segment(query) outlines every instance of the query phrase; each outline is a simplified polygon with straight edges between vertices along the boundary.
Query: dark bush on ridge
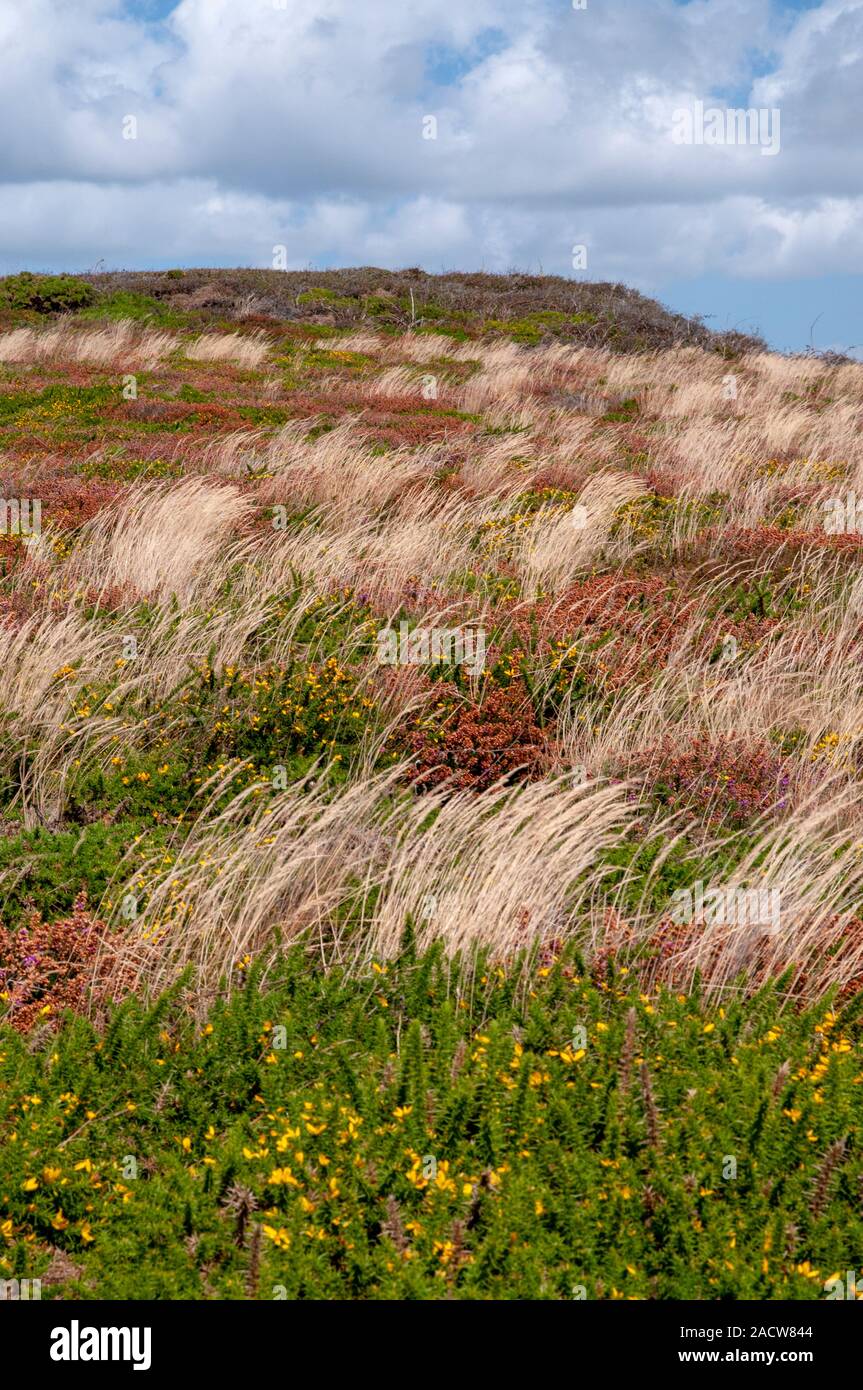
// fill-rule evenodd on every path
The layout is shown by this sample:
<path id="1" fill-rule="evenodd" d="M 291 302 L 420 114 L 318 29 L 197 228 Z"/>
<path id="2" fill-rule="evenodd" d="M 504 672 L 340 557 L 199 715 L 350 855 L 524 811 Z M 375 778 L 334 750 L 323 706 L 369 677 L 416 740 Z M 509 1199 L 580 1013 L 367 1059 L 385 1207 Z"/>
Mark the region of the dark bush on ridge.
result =
<path id="1" fill-rule="evenodd" d="M 88 306 L 96 299 L 93 287 L 85 281 L 69 275 L 51 276 L 39 276 L 27 271 L 17 275 L 3 278 L 0 282 L 0 308 L 24 310 L 32 310 L 38 313 L 71 312 Z"/>

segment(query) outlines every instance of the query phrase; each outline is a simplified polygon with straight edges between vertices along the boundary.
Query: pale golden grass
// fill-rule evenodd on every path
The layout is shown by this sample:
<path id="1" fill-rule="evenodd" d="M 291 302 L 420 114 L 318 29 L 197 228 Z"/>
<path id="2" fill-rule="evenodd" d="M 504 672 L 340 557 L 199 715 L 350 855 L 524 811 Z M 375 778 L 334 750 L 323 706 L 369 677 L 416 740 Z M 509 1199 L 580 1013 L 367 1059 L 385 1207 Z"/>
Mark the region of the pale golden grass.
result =
<path id="1" fill-rule="evenodd" d="M 848 984 L 863 971 L 863 932 L 850 942 L 843 942 L 845 927 L 859 915 L 863 886 L 863 841 L 849 836 L 848 827 L 863 794 L 862 784 L 849 785 L 837 777 L 832 784 L 818 786 L 804 803 L 777 824 L 765 828 L 728 876 L 717 887 L 774 890 L 779 892 L 778 923 L 758 924 L 743 921 L 703 922 L 677 964 L 677 982 L 690 986 L 697 972 L 707 992 L 720 993 L 742 981 L 750 986 L 778 976 L 790 967 L 789 989 L 797 988 L 808 997 L 818 997 L 832 987 Z M 652 934 L 664 914 L 645 926 Z"/>
<path id="2" fill-rule="evenodd" d="M 380 336 L 373 333 L 360 330 L 340 336 L 336 341 L 337 350 L 369 356 L 376 356 L 383 351 L 388 341 Z"/>
<path id="3" fill-rule="evenodd" d="M 120 507 L 100 512 L 81 529 L 74 547 L 58 567 L 60 577 L 72 590 L 91 589 L 97 596 L 115 587 L 128 588 L 137 594 L 166 601 L 173 597 L 186 602 L 208 589 L 225 562 L 227 539 L 232 538 L 251 508 L 251 501 L 230 486 L 214 485 L 195 477 L 173 484 L 153 482 L 130 486 Z"/>
<path id="4" fill-rule="evenodd" d="M 119 719 L 111 717 L 111 709 L 95 709 L 88 685 L 117 676 L 116 647 L 100 627 L 71 612 L 59 618 L 55 615 L 35 616 L 16 629 L 0 624 L 0 766 L 13 785 L 12 805 L 21 807 L 25 825 L 43 824 L 54 828 L 60 822 L 67 800 L 72 764 L 83 756 L 106 759 L 121 727 Z M 130 682 L 117 682 L 120 698 L 130 687 Z"/>
<path id="5" fill-rule="evenodd" d="M 266 454 L 266 480 L 258 487 L 258 500 L 264 504 L 285 506 L 289 513 L 310 506 L 322 506 L 331 525 L 343 520 L 351 526 L 362 516 L 371 517 L 385 508 L 392 498 L 412 484 L 422 485 L 428 482 L 441 464 L 441 450 L 433 446 L 416 450 L 403 448 L 390 451 L 384 460 L 358 438 L 358 422 L 351 418 L 308 443 L 295 429 L 284 430 L 274 437 Z"/>
<path id="6" fill-rule="evenodd" d="M 588 915 L 591 899 L 600 889 L 605 872 L 599 865 L 600 852 L 618 842 L 632 815 L 622 787 L 573 785 L 570 781 L 542 781 L 516 791 L 502 787 L 489 789 L 478 803 L 473 793 L 424 797 L 408 819 L 390 853 L 380 896 L 363 918 L 365 940 L 360 950 L 366 958 L 396 954 L 408 914 L 413 918 L 420 947 L 442 937 L 452 951 L 487 946 L 500 958 L 510 957 L 525 946 L 570 938 Z M 433 824 L 423 827 L 426 811 L 437 810 Z"/>
<path id="7" fill-rule="evenodd" d="M 185 356 L 190 360 L 208 363 L 225 363 L 246 369 L 257 368 L 269 354 L 270 344 L 263 334 L 258 332 L 247 335 L 220 333 L 204 333 L 184 348 Z"/>
<path id="8" fill-rule="evenodd" d="M 631 879 L 612 889 L 605 853 L 621 840 L 636 810 L 624 786 L 559 779 L 532 784 L 519 792 L 499 786 L 482 795 L 435 793 L 411 804 L 392 800 L 396 779 L 405 769 L 394 768 L 327 796 L 313 779 L 293 785 L 271 802 L 248 787 L 217 814 L 204 812 L 169 851 L 108 889 L 116 926 L 116 969 L 135 974 L 138 989 L 157 994 L 190 965 L 203 1003 L 246 957 L 272 962 L 281 944 L 302 936 L 323 958 L 352 966 L 397 953 L 409 916 L 421 948 L 441 938 L 449 951 L 488 947 L 494 958 L 509 959 L 522 948 L 573 939 L 589 954 L 614 941 L 648 942 L 668 919 L 673 905 L 648 906 L 647 887 L 677 837 L 670 822 L 653 825 L 668 841 L 643 888 L 639 905 L 624 918 L 618 910 Z M 863 843 L 848 841 L 845 814 L 852 792 L 839 786 L 828 799 L 814 796 L 778 827 L 769 827 L 714 887 L 779 889 L 780 913 L 772 927 L 752 922 L 702 923 L 675 962 L 675 984 L 688 987 L 699 970 L 706 991 L 721 993 L 744 976 L 753 982 L 781 972 L 791 962 L 810 995 L 850 980 L 863 965 L 863 943 L 844 952 L 834 969 L 825 950 L 838 943 L 863 889 Z M 135 921 L 123 924 L 118 907 L 130 892 L 138 903 Z M 692 882 L 700 872 L 701 856 L 692 852 Z M 337 925 L 348 912 L 351 926 Z"/>
<path id="9" fill-rule="evenodd" d="M 205 475 L 217 475 L 232 479 L 245 479 L 258 474 L 265 474 L 268 468 L 269 455 L 272 439 L 264 430 L 242 428 L 216 437 L 204 445 L 189 465 L 189 470 Z M 306 422 L 307 429 L 311 422 Z"/>
<path id="10" fill-rule="evenodd" d="M 454 356 L 451 350 L 452 344 L 445 336 L 434 334 L 420 334 L 409 332 L 396 337 L 373 340 L 374 345 L 368 348 L 356 347 L 355 351 L 366 351 L 379 356 L 382 361 L 402 361 L 406 359 L 419 364 L 427 364 L 445 357 L 450 358 Z M 340 343 L 340 347 L 347 347 L 348 343 Z"/>
<path id="11" fill-rule="evenodd" d="M 674 648 L 652 682 L 627 689 L 616 695 L 608 708 L 593 710 L 580 701 L 563 707 L 559 736 L 565 762 L 597 771 L 614 767 L 623 771 L 669 734 L 683 747 L 696 736 L 765 743 L 775 729 L 794 732 L 797 743 L 795 794 L 808 795 L 808 787 L 827 768 L 853 777 L 854 753 L 863 750 L 863 695 L 859 681 L 858 655 L 863 611 L 863 580 L 841 585 L 835 560 L 831 568 L 813 565 L 811 554 L 803 554 L 785 582 L 788 590 L 805 594 L 805 608 L 787 617 L 781 631 L 768 633 L 754 649 L 736 651 L 718 660 L 709 660 L 711 643 L 705 641 L 708 615 L 721 588 L 732 587 L 743 571 L 729 568 L 721 578 L 710 579 L 690 594 L 689 607 L 675 635 Z M 649 653 L 656 614 L 647 611 L 640 632 L 629 637 Z M 720 645 L 723 635 L 723 618 L 717 615 L 712 628 Z M 603 653 L 613 661 L 615 642 L 613 635 Z M 821 745 L 827 734 L 836 734 L 836 744 Z"/>
<path id="12" fill-rule="evenodd" d="M 391 595 L 409 588 L 429 589 L 443 584 L 453 572 L 465 568 L 472 556 L 471 545 L 477 523 L 477 510 L 470 500 L 458 497 L 444 498 L 426 483 L 396 500 L 383 518 L 359 514 L 352 520 L 347 508 L 315 514 L 305 527 L 287 534 L 276 531 L 261 545 L 269 581 L 277 587 L 288 584 L 296 573 L 305 576 L 307 584 L 323 596 L 342 586 L 354 588 L 386 606 Z"/>
<path id="13" fill-rule="evenodd" d="M 472 796 L 429 795 L 411 804 L 391 799 L 401 768 L 394 768 L 329 797 L 313 782 L 296 783 L 265 806 L 255 806 L 255 788 L 246 789 L 219 815 L 203 815 L 173 850 L 170 868 L 155 861 L 125 883 L 111 886 L 111 901 L 118 904 L 129 891 L 140 900 L 135 922 L 118 927 L 117 968 L 136 972 L 138 987 L 155 992 L 169 984 L 190 963 L 205 995 L 246 956 L 274 958 L 277 934 L 286 942 L 303 933 L 320 941 L 323 955 L 350 963 L 394 954 L 402 937 L 407 913 L 413 915 L 421 945 L 442 935 L 451 949 L 485 944 L 502 956 L 531 943 L 571 935 L 602 875 L 590 874 L 600 851 L 614 843 L 630 817 L 621 788 L 574 788 L 552 783 L 537 784 L 519 793 L 499 787 L 485 794 L 480 808 Z M 352 904 L 356 921 L 347 935 L 334 926 L 335 910 Z M 433 826 L 426 826 L 431 810 L 438 812 Z"/>
<path id="14" fill-rule="evenodd" d="M 63 326 L 41 330 L 21 328 L 0 335 L 0 362 L 33 363 L 48 360 L 75 362 L 95 366 L 121 365 L 124 370 L 152 369 L 173 352 L 177 345 L 177 339 L 169 333 L 143 329 L 131 321 L 121 320 L 109 326 L 85 330 L 76 330 Z"/>
<path id="15" fill-rule="evenodd" d="M 26 327 L 12 330 L 0 335 L 0 361 L 23 363 L 34 362 L 53 356 L 58 352 L 64 335 L 60 329 L 47 329 L 40 332 Z"/>
<path id="16" fill-rule="evenodd" d="M 265 805 L 253 786 L 244 790 L 216 815 L 205 806 L 200 817 L 172 849 L 170 872 L 156 859 L 127 881 L 112 886 L 109 892 L 117 908 L 128 891 L 141 901 L 135 920 L 123 926 L 118 909 L 112 910 L 118 929 L 116 964 L 123 975 L 133 971 L 140 991 L 157 993 L 191 964 L 199 986 L 208 994 L 223 975 L 236 979 L 236 965 L 247 955 L 274 957 L 277 931 L 286 942 L 307 931 L 329 934 L 330 915 L 354 894 L 373 883 L 385 869 L 385 801 L 396 774 L 392 773 L 373 781 L 357 783 L 333 798 L 310 778 L 291 785 L 275 802 Z M 212 788 L 215 796 L 230 783 L 230 776 Z"/>
<path id="17" fill-rule="evenodd" d="M 490 345 L 470 343 L 448 354 L 457 361 L 479 363 L 479 368 L 462 387 L 452 392 L 453 398 L 460 409 L 469 412 L 481 412 L 494 427 L 514 426 L 524 428 L 545 419 L 549 407 L 537 393 L 547 389 L 579 393 L 599 379 L 590 371 L 591 357 L 585 351 L 561 345 L 545 349 L 527 350 L 508 343 Z"/>
<path id="18" fill-rule="evenodd" d="M 422 398 L 424 389 L 435 389 L 431 387 L 426 387 L 423 377 L 413 369 L 402 366 L 394 366 L 388 368 L 379 375 L 364 384 L 364 390 L 371 397 L 396 398 L 410 396 Z"/>
<path id="19" fill-rule="evenodd" d="M 678 474 L 681 485 L 703 497 L 714 491 L 730 492 L 729 512 L 740 524 L 755 525 L 759 509 L 772 504 L 782 488 L 792 484 L 817 484 L 826 475 L 835 483 L 837 475 L 860 479 L 863 460 L 860 399 L 862 367 L 828 368 L 805 359 L 781 360 L 774 371 L 757 358 L 744 360 L 727 373 L 727 364 L 712 365 L 708 375 L 696 374 L 676 392 L 668 395 L 664 369 L 658 364 L 657 381 L 644 395 L 645 409 L 661 416 L 668 426 L 658 438 L 657 462 Z M 725 398 L 725 383 L 730 380 L 737 386 L 736 399 Z"/>
<path id="20" fill-rule="evenodd" d="M 13 779 L 27 824 L 58 824 L 77 760 L 104 763 L 121 741 L 145 743 L 147 733 L 122 728 L 122 700 L 162 700 L 194 669 L 323 658 L 357 594 L 376 605 L 381 626 L 409 597 L 412 615 L 426 626 L 492 622 L 484 601 L 465 592 L 459 578 L 478 564 L 482 523 L 505 516 L 535 475 L 550 467 L 578 497 L 579 512 L 544 506 L 516 537 L 513 560 L 522 605 L 542 594 L 561 599 L 576 581 L 599 569 L 620 569 L 660 542 L 673 558 L 698 539 L 698 515 L 677 507 L 655 543 L 620 518 L 624 506 L 649 492 L 644 474 L 659 468 L 682 503 L 720 494 L 720 520 L 703 555 L 717 556 L 727 530 L 759 526 L 796 488 L 804 525 L 817 530 L 823 499 L 863 485 L 863 368 L 757 354 L 732 364 L 695 348 L 623 358 L 594 349 L 449 342 L 418 333 L 396 338 L 354 332 L 337 346 L 374 357 L 384 372 L 364 385 L 370 397 L 420 393 L 423 367 L 443 355 L 476 370 L 447 397 L 496 432 L 378 455 L 363 442 L 361 415 L 313 438 L 315 420 L 293 421 L 276 432 L 245 429 L 206 444 L 181 483 L 132 484 L 119 503 L 83 526 L 66 558 L 55 557 L 48 532 L 32 544 L 12 583 L 44 609 L 20 628 L 0 627 L 0 769 Z M 139 891 L 140 917 L 119 927 L 118 963 L 133 968 L 143 990 L 156 993 L 190 963 L 207 993 L 244 955 L 272 956 L 277 941 L 303 934 L 325 954 L 353 962 L 394 953 L 410 913 L 423 945 L 441 936 L 450 951 L 486 944 L 503 957 L 525 945 L 573 936 L 591 952 L 614 942 L 624 914 L 624 891 L 609 888 L 603 857 L 644 809 L 635 786 L 549 777 L 515 792 L 395 796 L 398 772 L 371 772 L 389 731 L 428 697 L 415 670 L 381 672 L 367 652 L 369 631 L 347 623 L 336 656 L 379 703 L 343 788 L 334 793 L 313 780 L 267 800 L 248 789 L 218 813 L 204 798 L 191 830 L 178 832 L 171 866 L 154 863 L 144 890 L 117 881 L 110 896 Z M 786 805 L 731 871 L 728 886 L 764 883 L 783 890 L 780 931 L 716 926 L 695 934 L 679 969 L 684 983 L 700 968 L 711 991 L 795 961 L 815 994 L 863 966 L 851 951 L 834 967 L 826 951 L 861 898 L 861 853 L 857 840 L 863 731 L 859 662 L 863 579 L 828 548 L 809 547 L 778 584 L 765 557 L 690 580 L 690 606 L 654 679 L 592 704 L 565 701 L 558 729 L 558 766 L 626 777 L 664 737 L 767 741 L 775 731 L 796 734 L 795 774 Z M 54 357 L 99 363 L 154 362 L 176 347 L 173 338 L 121 326 L 82 332 L 17 330 L 0 336 L 0 360 L 27 363 Z M 704 637 L 735 585 L 769 579 L 776 601 L 796 587 L 806 602 L 732 660 L 708 663 Z M 259 338 L 210 333 L 186 350 L 192 360 L 259 366 L 269 349 Z M 618 398 L 638 398 L 639 457 L 623 449 L 619 430 L 596 416 Z M 115 589 L 126 594 L 122 619 L 108 627 L 82 617 L 84 602 Z M 624 922 L 634 941 L 648 939 L 662 919 L 643 887 L 640 906 Z M 285 509 L 292 526 L 252 532 L 245 525 L 260 506 Z M 119 681 L 113 708 L 87 708 L 85 687 Z M 665 853 L 687 830 L 707 854 L 703 830 L 678 818 L 664 827 Z M 634 639 L 649 653 L 657 614 L 648 610 Z M 310 645 L 297 635 L 312 612 L 321 620 Z M 139 655 L 123 665 L 123 635 L 135 636 Z M 444 492 L 437 479 L 446 467 L 461 487 Z M 145 595 L 151 603 L 146 625 L 131 610 Z M 532 657 L 535 687 L 549 675 Z M 352 908 L 351 932 L 336 924 Z"/>
<path id="21" fill-rule="evenodd" d="M 631 474 L 600 472 L 589 478 L 572 509 L 542 507 L 521 536 L 516 559 L 522 576 L 522 597 L 530 597 L 537 593 L 556 594 L 569 587 L 606 545 L 618 508 L 643 494 L 645 487 Z"/>
<path id="22" fill-rule="evenodd" d="M 537 465 L 523 462 L 526 450 L 525 441 L 517 433 L 490 438 L 484 441 L 470 452 L 459 468 L 458 476 L 461 483 L 482 498 L 497 497 L 513 499 L 524 486 L 529 475 L 528 471 Z"/>
<path id="23" fill-rule="evenodd" d="M 84 685 L 109 672 L 112 662 L 105 634 L 95 623 L 86 621 L 73 611 L 60 617 L 47 615 L 30 618 L 17 628 L 0 624 L 0 707 L 8 714 L 14 714 L 20 730 L 29 730 L 65 721 Z"/>

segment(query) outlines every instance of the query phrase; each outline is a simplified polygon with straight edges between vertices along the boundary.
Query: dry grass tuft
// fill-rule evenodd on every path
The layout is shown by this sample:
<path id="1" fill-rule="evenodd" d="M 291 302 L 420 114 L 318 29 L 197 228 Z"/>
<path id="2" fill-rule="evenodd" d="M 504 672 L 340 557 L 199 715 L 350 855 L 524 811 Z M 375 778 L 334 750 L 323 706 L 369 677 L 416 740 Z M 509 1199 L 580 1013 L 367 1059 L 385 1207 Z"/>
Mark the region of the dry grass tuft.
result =
<path id="1" fill-rule="evenodd" d="M 253 369 L 259 367 L 269 353 L 269 343 L 262 333 L 258 332 L 249 335 L 210 333 L 203 334 L 192 343 L 185 347 L 185 354 L 190 360 L 209 363 L 229 363 L 244 369 Z"/>

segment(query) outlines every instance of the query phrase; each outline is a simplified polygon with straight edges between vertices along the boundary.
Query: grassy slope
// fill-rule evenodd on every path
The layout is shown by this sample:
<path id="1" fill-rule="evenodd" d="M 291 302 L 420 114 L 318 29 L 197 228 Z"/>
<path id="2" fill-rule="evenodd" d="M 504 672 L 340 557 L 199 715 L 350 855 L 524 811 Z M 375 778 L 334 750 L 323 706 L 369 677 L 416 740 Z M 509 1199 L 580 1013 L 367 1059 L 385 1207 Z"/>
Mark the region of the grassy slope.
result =
<path id="1" fill-rule="evenodd" d="M 671 892 L 696 880 L 719 881 L 758 844 L 773 813 L 800 838 L 797 875 L 849 910 L 860 897 L 849 824 L 810 826 L 799 779 L 828 763 L 853 801 L 853 722 L 839 723 L 854 651 L 837 597 L 859 558 L 853 536 L 840 552 L 810 525 L 818 499 L 854 478 L 853 411 L 860 389 L 837 362 L 788 364 L 775 395 L 756 342 L 717 338 L 628 290 L 544 279 L 363 270 L 306 274 L 246 271 L 94 276 L 96 302 L 61 321 L 77 335 L 131 320 L 139 328 L 97 360 L 75 358 L 74 339 L 45 359 L 17 340 L 0 366 L 1 495 L 42 498 L 46 533 L 35 559 L 14 534 L 2 537 L 1 969 L 16 1028 L 0 1024 L 0 1275 L 38 1276 L 66 1296 L 177 1297 L 570 1297 L 583 1284 L 588 1297 L 821 1297 L 826 1277 L 853 1265 L 859 1234 L 860 1033 L 856 1018 L 860 926 L 817 917 L 807 956 L 795 927 L 769 951 L 700 957 L 714 994 L 665 992 L 675 948 L 689 961 L 697 940 L 651 934 Z M 642 812 L 686 818 L 678 845 L 636 824 L 603 837 L 597 800 L 584 829 L 598 892 L 618 891 L 585 963 L 560 946 L 589 908 L 566 861 L 523 850 L 502 803 L 494 812 L 519 880 L 504 869 L 462 903 L 448 890 L 422 940 L 471 922 L 505 957 L 449 976 L 434 953 L 395 958 L 407 904 L 415 918 L 459 854 L 482 866 L 497 847 L 471 808 L 499 774 L 532 765 L 538 789 L 582 761 L 592 774 L 643 776 Z M 424 853 L 423 801 L 400 786 L 333 821 L 330 869 L 342 896 L 320 905 L 320 884 L 291 879 L 298 826 L 248 831 L 243 804 L 206 840 L 229 788 L 199 821 L 201 784 L 228 771 L 274 811 L 273 768 L 290 790 L 323 759 L 320 797 L 336 802 L 367 776 L 371 732 L 378 768 L 414 755 L 432 782 L 437 761 L 466 783 L 464 818 L 440 810 L 438 859 Z M 375 630 L 388 618 L 422 623 L 442 598 L 482 613 L 489 631 L 489 678 L 480 692 L 457 669 L 440 672 L 430 721 L 396 701 L 373 663 Z M 209 959 L 206 987 L 191 978 L 149 1017 L 132 1001 L 106 1024 L 104 954 L 96 957 L 98 1037 L 60 1012 L 86 1007 L 96 945 L 130 937 L 121 906 L 130 888 L 154 948 L 143 969 L 157 988 L 183 965 L 169 950 L 178 933 Z M 242 851 L 230 901 L 249 953 L 220 931 L 195 933 L 154 891 L 179 869 L 215 915 L 221 884 L 198 873 L 230 826 Z M 605 544 L 581 559 L 560 527 L 592 476 L 611 467 L 643 490 L 635 502 L 612 496 Z M 672 664 L 683 631 L 694 632 L 693 672 L 707 668 L 716 728 L 706 739 L 695 699 L 673 686 L 651 729 L 632 728 L 627 692 L 649 713 L 653 677 Z M 845 652 L 800 708 L 776 706 L 775 651 L 798 650 L 805 680 L 813 623 L 823 651 Z M 353 962 L 348 979 L 295 951 L 258 979 L 252 962 L 311 920 L 324 951 Z M 414 849 L 392 896 L 378 858 L 383 813 L 414 815 Z M 715 674 L 729 632 L 748 661 L 743 715 Z M 729 369 L 764 403 L 737 426 L 718 392 Z M 382 536 L 392 575 L 366 557 L 348 582 L 359 517 Z M 62 322 L 0 298 L 0 333 Z M 239 334 L 224 361 L 195 359 L 193 339 L 206 329 Z M 424 524 L 404 553 L 416 494 L 454 510 Z M 272 508 L 284 499 L 287 549 L 307 557 L 296 572 L 273 546 Z M 258 920 L 247 919 L 247 864 L 272 894 Z M 547 844 L 581 811 L 550 792 Z M 569 365 L 544 351 L 558 342 L 611 350 Z M 169 333 L 163 354 L 139 366 L 136 334 Z M 623 356 L 677 343 L 703 348 L 694 359 Z M 526 371 L 492 353 L 508 343 L 538 348 Z M 691 417 L 702 431 L 697 449 L 670 451 Z M 553 538 L 541 568 L 519 537 Z M 791 968 L 779 993 L 744 991 Z M 699 373 L 705 400 L 674 403 Z M 525 968 L 515 957 L 529 939 L 542 954 Z M 363 907 L 355 883 L 368 868 L 374 887 Z M 116 549 L 97 528 L 121 515 Z M 429 369 L 441 388 L 430 400 L 417 387 Z M 503 504 L 492 495 L 501 468 L 511 491 Z M 769 436 L 781 416 L 796 447 Z M 120 392 L 127 371 L 136 373 L 137 399 Z M 667 720 L 681 721 L 668 746 L 658 741 Z M 370 912 L 390 933 L 367 937 Z"/>

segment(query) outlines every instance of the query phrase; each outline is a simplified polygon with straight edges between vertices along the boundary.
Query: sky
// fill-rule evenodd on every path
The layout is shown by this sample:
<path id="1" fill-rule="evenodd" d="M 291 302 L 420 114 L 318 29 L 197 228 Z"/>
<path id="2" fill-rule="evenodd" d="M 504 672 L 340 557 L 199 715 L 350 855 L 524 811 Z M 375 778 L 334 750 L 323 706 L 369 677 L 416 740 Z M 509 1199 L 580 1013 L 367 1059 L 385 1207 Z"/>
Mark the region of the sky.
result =
<path id="1" fill-rule="evenodd" d="M 863 0 L 473 0 L 464 5 L 428 0 L 70 0 L 0 0 L 0 272 L 234 265 L 318 269 L 349 265 L 543 273 L 627 283 L 717 327 L 761 332 L 775 348 L 863 349 Z M 726 126 L 729 107 L 753 112 L 754 126 Z"/>

